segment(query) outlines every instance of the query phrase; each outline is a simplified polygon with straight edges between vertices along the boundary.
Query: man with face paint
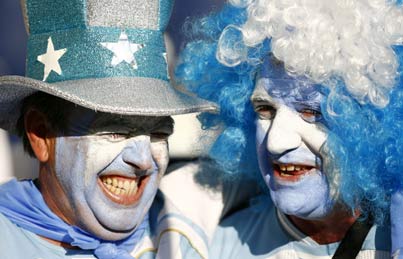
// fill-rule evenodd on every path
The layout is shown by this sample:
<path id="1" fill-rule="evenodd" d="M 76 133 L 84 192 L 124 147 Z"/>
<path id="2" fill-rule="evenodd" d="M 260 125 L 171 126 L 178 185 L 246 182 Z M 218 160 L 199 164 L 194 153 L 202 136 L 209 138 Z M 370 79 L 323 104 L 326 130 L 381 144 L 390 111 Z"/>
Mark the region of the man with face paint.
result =
<path id="1" fill-rule="evenodd" d="M 170 115 L 194 112 L 213 111 L 217 108 L 210 103 L 175 91 L 168 82 L 163 34 L 173 5 L 173 1 L 112 1 L 106 5 L 100 1 L 59 1 L 27 0 L 22 2 L 26 24 L 30 34 L 27 61 L 27 77 L 7 76 L 0 77 L 0 127 L 21 136 L 26 150 L 39 161 L 39 178 L 35 180 L 12 180 L 0 186 L 0 257 L 13 259 L 82 258 L 115 259 L 144 258 L 205 258 L 207 249 L 203 231 L 184 216 L 158 190 L 159 182 L 167 167 L 168 161 L 168 148 L 167 139 L 173 130 L 173 121 Z"/>
<path id="2" fill-rule="evenodd" d="M 359 1 L 243 1 L 233 0 L 219 13 L 194 24 L 198 40 L 188 44 L 182 54 L 182 63 L 178 66 L 177 73 L 181 80 L 200 96 L 220 104 L 221 112 L 219 116 L 203 116 L 205 127 L 215 126 L 218 122 L 226 126 L 211 151 L 219 164 L 234 175 L 246 172 L 259 180 L 270 195 L 253 199 L 250 206 L 224 218 L 217 229 L 210 247 L 210 257 L 217 258 L 388 258 L 399 255 L 402 233 L 397 226 L 401 215 L 401 196 L 393 194 L 401 188 L 401 112 L 403 104 L 401 78 L 402 63 L 401 31 L 393 19 L 401 17 L 403 10 L 400 3 Z M 252 171 L 245 170 L 245 164 L 253 165 L 256 156 L 260 177 Z M 233 155 L 229 160 L 227 156 L 220 157 L 217 151 Z M 388 222 L 389 208 L 391 209 L 392 232 Z M 254 141 L 255 151 L 249 148 Z"/>
<path id="3" fill-rule="evenodd" d="M 281 64 L 278 65 L 280 68 L 273 68 L 275 62 L 271 62 L 267 56 L 256 82 L 256 86 L 251 98 L 252 103 L 257 114 L 256 127 L 256 137 L 257 153 L 260 169 L 266 184 L 269 188 L 270 194 L 274 204 L 283 212 L 292 218 L 319 219 L 327 216 L 334 206 L 334 200 L 329 189 L 327 175 L 322 172 L 322 158 L 327 159 L 320 151 L 326 140 L 327 136 L 321 113 L 321 104 L 325 96 L 320 92 L 320 86 L 311 84 L 307 79 L 288 76 L 284 70 L 280 74 Z"/>

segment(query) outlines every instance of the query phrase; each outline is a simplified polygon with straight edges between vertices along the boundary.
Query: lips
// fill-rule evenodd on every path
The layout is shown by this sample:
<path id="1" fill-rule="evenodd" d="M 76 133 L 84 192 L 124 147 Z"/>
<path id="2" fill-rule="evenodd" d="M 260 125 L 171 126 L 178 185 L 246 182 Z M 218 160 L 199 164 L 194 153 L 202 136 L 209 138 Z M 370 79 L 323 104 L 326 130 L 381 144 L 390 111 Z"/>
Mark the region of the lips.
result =
<path id="1" fill-rule="evenodd" d="M 116 175 L 105 175 L 98 178 L 98 182 L 104 194 L 112 201 L 119 204 L 124 205 L 132 205 L 139 201 L 150 177 L 149 175 L 145 176 L 138 177 L 132 178 L 124 177 Z"/>
<path id="2" fill-rule="evenodd" d="M 274 163 L 273 166 L 274 176 L 283 180 L 290 181 L 297 181 L 303 176 L 313 171 L 312 169 L 316 169 L 316 167 L 307 165 L 295 164 L 290 164 Z"/>

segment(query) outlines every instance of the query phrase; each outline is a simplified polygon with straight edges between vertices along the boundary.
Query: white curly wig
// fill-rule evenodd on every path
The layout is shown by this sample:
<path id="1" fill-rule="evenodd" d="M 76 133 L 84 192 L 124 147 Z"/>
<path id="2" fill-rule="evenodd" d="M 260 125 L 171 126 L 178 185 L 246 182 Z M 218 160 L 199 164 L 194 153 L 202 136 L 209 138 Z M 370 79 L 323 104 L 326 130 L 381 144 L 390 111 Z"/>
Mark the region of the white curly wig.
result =
<path id="1" fill-rule="evenodd" d="M 230 26 L 225 29 L 220 39 L 217 57 L 224 65 L 235 66 L 247 60 L 247 47 L 253 47 L 267 39 L 271 39 L 271 48 L 275 57 L 284 62 L 287 69 L 290 73 L 307 76 L 318 83 L 323 83 L 332 78 L 342 78 L 349 92 L 361 103 L 370 102 L 379 107 L 383 107 L 389 103 L 389 93 L 396 83 L 397 71 L 399 64 L 392 45 L 401 45 L 403 41 L 403 8 L 395 1 L 389 0 L 229 0 L 232 5 L 239 7 L 247 7 L 248 13 L 248 18 L 245 24 L 241 27 Z M 227 34 L 233 34 L 234 29 L 242 32 L 242 44 L 228 44 Z"/>

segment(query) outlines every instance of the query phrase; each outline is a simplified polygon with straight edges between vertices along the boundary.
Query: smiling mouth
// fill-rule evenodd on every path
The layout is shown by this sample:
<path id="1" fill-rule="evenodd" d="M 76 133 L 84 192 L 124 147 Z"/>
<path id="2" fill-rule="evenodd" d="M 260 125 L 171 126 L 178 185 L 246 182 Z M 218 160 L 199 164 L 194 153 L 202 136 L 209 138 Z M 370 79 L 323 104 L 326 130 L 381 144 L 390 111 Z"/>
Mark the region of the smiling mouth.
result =
<path id="1" fill-rule="evenodd" d="M 146 185 L 150 178 L 150 175 L 133 178 L 129 178 L 115 175 L 108 175 L 106 176 L 101 176 L 98 180 L 98 184 L 100 185 L 103 192 L 109 199 L 116 203 L 123 205 L 130 205 L 134 204 L 139 201 L 141 197 Z"/>
<path id="2" fill-rule="evenodd" d="M 316 169 L 316 167 L 312 166 L 305 165 L 291 164 L 286 164 L 274 163 L 273 166 L 274 176 L 283 179 L 281 180 L 293 181 L 297 181 L 303 176 L 313 171 L 312 169 Z"/>

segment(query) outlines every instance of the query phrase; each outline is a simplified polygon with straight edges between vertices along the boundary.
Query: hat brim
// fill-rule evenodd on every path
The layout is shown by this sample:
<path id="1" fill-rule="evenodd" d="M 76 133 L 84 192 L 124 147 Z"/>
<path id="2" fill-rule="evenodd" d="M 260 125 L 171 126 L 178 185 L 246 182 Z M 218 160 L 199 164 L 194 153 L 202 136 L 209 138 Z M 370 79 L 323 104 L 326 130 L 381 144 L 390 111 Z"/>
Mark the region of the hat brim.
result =
<path id="1" fill-rule="evenodd" d="M 217 111 L 217 106 L 210 102 L 177 91 L 165 81 L 151 78 L 131 77 L 105 78 L 85 79 L 65 81 L 54 83 L 49 83 L 21 76 L 4 76 L 0 78 L 0 127 L 9 131 L 14 131 L 15 126 L 20 113 L 20 103 L 26 97 L 38 91 L 41 91 L 61 98 L 81 106 L 97 111 L 125 115 L 160 116 L 166 116 L 198 112 L 213 112 Z"/>

